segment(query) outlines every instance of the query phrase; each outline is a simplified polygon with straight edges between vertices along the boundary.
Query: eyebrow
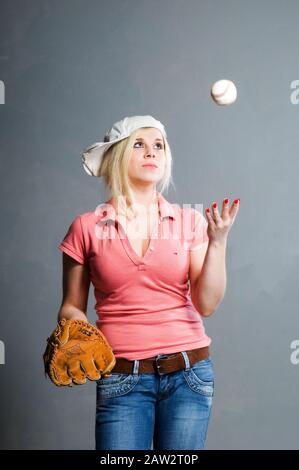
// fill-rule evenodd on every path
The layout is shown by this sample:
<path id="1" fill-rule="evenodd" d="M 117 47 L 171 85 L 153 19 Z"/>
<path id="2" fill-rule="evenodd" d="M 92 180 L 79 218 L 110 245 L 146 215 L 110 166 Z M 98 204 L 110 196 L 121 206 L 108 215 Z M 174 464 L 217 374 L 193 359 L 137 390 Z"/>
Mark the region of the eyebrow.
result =
<path id="1" fill-rule="evenodd" d="M 159 138 L 154 139 L 157 141 L 158 140 L 162 142 L 163 142 L 163 140 Z M 145 140 L 142 138 L 136 138 L 136 140 Z"/>

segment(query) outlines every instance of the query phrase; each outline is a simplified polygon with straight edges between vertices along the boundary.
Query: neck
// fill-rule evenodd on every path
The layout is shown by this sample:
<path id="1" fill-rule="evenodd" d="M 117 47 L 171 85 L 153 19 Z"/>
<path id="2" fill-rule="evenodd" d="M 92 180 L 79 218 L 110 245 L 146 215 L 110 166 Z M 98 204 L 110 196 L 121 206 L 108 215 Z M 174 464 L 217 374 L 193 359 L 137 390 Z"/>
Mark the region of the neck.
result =
<path id="1" fill-rule="evenodd" d="M 158 191 L 154 188 L 149 189 L 142 189 L 134 190 L 134 194 L 135 202 L 134 207 L 136 208 L 138 216 L 145 216 L 149 214 L 157 213 L 159 208 L 158 201 Z"/>
<path id="2" fill-rule="evenodd" d="M 135 204 L 133 204 L 136 216 L 132 218 L 136 220 L 136 217 L 146 217 L 154 215 L 159 215 L 159 211 L 158 192 L 155 188 L 148 190 L 136 190 L 134 187 L 134 192 Z M 116 209 L 117 206 L 116 202 L 112 197 L 109 201 Z"/>
<path id="3" fill-rule="evenodd" d="M 135 190 L 134 188 L 134 195 L 135 203 L 142 206 L 145 210 L 149 210 L 153 205 L 157 204 L 158 200 L 157 199 L 157 191 L 154 187 L 154 189 L 141 189 Z"/>

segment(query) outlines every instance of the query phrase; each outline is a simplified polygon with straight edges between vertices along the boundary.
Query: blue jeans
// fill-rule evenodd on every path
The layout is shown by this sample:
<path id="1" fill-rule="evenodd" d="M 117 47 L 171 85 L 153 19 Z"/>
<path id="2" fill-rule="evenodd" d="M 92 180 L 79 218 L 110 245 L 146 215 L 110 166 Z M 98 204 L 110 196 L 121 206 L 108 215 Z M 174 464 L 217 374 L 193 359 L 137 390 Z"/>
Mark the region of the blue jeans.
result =
<path id="1" fill-rule="evenodd" d="M 97 450 L 199 450 L 204 448 L 214 392 L 214 379 L 213 364 L 211 357 L 201 360 L 190 366 L 188 355 L 185 351 L 181 353 L 185 362 L 185 369 L 165 374 L 151 373 L 138 373 L 139 361 L 135 359 L 133 373 L 114 373 L 109 377 L 102 377 L 97 382 L 96 428 L 95 433 Z M 166 357 L 168 354 L 160 354 L 159 357 Z"/>

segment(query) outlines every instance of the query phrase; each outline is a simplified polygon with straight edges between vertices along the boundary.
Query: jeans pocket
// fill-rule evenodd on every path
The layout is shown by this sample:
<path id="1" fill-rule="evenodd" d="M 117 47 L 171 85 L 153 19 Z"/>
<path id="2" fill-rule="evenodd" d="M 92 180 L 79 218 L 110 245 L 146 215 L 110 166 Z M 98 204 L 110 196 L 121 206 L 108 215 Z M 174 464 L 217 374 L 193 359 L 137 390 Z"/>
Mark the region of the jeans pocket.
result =
<path id="1" fill-rule="evenodd" d="M 138 382 L 140 378 L 140 374 L 117 373 L 113 373 L 108 377 L 102 377 L 97 380 L 97 400 L 101 400 L 103 398 L 110 398 L 126 394 L 130 392 L 135 386 Z"/>
<path id="2" fill-rule="evenodd" d="M 102 387 L 103 386 L 110 386 L 114 384 L 119 384 L 126 380 L 131 374 L 123 373 L 113 373 L 112 371 L 111 375 L 107 376 L 108 377 L 103 376 L 99 379 L 96 381 L 98 386 Z"/>
<path id="3" fill-rule="evenodd" d="M 214 396 L 214 373 L 213 364 L 211 358 L 209 358 L 199 361 L 194 364 L 188 369 L 184 369 L 184 376 L 187 383 L 190 388 L 194 391 L 202 395 L 210 397 Z"/>

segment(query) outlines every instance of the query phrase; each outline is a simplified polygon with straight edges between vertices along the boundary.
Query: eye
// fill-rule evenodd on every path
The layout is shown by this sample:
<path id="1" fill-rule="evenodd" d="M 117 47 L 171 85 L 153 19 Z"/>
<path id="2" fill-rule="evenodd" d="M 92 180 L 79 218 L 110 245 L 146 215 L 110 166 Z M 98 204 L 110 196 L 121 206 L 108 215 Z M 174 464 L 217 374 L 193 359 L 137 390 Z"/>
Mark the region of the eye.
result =
<path id="1" fill-rule="evenodd" d="M 164 147 L 162 143 L 158 143 L 155 145 L 159 145 L 160 146 L 160 150 L 162 150 Z M 136 144 L 144 144 L 141 142 L 137 142 L 134 144 L 134 148 Z"/>

